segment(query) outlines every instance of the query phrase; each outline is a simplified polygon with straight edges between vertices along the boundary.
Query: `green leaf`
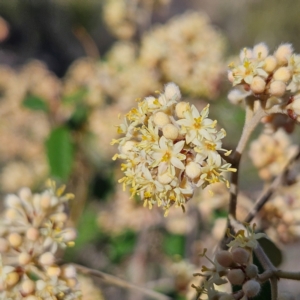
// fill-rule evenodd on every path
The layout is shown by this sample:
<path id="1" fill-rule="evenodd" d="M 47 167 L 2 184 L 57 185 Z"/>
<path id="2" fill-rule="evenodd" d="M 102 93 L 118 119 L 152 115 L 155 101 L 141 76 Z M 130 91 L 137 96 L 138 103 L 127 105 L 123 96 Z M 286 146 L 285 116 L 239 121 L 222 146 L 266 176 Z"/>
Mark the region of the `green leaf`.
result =
<path id="1" fill-rule="evenodd" d="M 55 129 L 51 132 L 49 137 L 46 143 L 46 149 L 51 172 L 51 176 L 66 180 L 68 177 L 71 171 L 73 163 L 73 157 L 74 149 L 72 141 L 72 137 L 69 129 L 64 127 L 60 127 Z"/>
<path id="2" fill-rule="evenodd" d="M 48 105 L 43 99 L 33 95 L 28 95 L 23 101 L 23 106 L 29 109 L 38 111 L 38 110 L 46 112 L 49 110 Z"/>
<path id="3" fill-rule="evenodd" d="M 81 101 L 87 94 L 87 89 L 83 88 L 82 88 L 73 93 L 62 98 L 62 102 L 66 104 L 72 104 L 81 102 Z"/>
<path id="4" fill-rule="evenodd" d="M 163 246 L 164 252 L 168 255 L 172 257 L 175 255 L 179 255 L 183 257 L 184 255 L 184 247 L 185 239 L 183 235 L 166 234 L 166 235 L 163 242 Z"/>

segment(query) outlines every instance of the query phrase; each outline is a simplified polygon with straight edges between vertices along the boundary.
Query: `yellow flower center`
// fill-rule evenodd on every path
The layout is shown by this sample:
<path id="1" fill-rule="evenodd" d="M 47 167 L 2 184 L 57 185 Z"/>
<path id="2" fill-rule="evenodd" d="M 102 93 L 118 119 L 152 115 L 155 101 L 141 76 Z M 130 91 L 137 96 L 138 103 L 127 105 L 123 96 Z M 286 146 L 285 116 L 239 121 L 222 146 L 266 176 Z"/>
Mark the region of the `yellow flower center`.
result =
<path id="1" fill-rule="evenodd" d="M 195 129 L 200 129 L 201 127 L 202 118 L 200 117 L 196 118 L 194 118 L 194 124 L 193 125 Z"/>
<path id="2" fill-rule="evenodd" d="M 170 161 L 171 157 L 171 153 L 168 151 L 166 151 L 161 160 L 162 162 L 166 162 Z"/>
<path id="3" fill-rule="evenodd" d="M 208 141 L 206 141 L 205 144 L 207 149 L 213 151 L 217 150 L 216 149 L 216 144 Z"/>

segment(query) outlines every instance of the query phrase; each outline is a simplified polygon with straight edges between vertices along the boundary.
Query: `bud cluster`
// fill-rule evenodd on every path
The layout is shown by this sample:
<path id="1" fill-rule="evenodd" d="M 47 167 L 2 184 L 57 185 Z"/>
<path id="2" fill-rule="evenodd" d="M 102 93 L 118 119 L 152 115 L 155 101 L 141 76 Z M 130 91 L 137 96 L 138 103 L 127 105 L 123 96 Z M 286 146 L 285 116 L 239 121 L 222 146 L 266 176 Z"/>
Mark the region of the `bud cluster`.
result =
<path id="1" fill-rule="evenodd" d="M 256 241 L 266 235 L 261 233 L 255 234 L 254 231 L 255 227 L 250 228 L 250 225 L 246 224 L 246 234 L 244 230 L 238 231 L 236 235 L 232 236 L 233 240 L 227 246 L 231 248 L 228 251 L 224 250 L 218 251 L 213 261 L 206 256 L 206 249 L 202 255 L 206 257 L 214 266 L 210 267 L 202 266 L 201 272 L 193 275 L 205 276 L 207 278 L 202 287 L 194 287 L 207 295 L 208 299 L 225 300 L 231 300 L 235 299 L 232 294 L 225 293 L 217 291 L 214 285 L 221 285 L 227 283 L 228 281 L 235 286 L 241 286 L 241 290 L 246 300 L 255 296 L 260 292 L 261 287 L 259 282 L 257 281 L 258 277 L 258 267 L 252 263 L 252 257 L 253 249 L 257 248 L 258 242 Z"/>
<path id="2" fill-rule="evenodd" d="M 226 133 L 224 129 L 217 131 L 216 122 L 208 118 L 209 108 L 208 104 L 200 113 L 194 105 L 180 101 L 181 95 L 179 88 L 172 82 L 165 86 L 164 92 L 156 98 L 152 96 L 147 97 L 138 103 L 138 108 L 133 108 L 126 116 L 123 123 L 118 128 L 118 132 L 126 136 L 117 140 L 113 140 L 112 144 L 119 143 L 119 154 L 114 155 L 113 159 L 119 158 L 127 161 L 120 166 L 125 175 L 119 182 L 123 182 L 123 186 L 130 185 L 131 196 L 138 195 L 144 200 L 144 205 L 151 209 L 153 205 L 163 206 L 166 211 L 173 204 L 184 208 L 184 204 L 192 197 L 196 187 L 204 188 L 209 185 L 216 182 L 224 182 L 229 185 L 224 176 L 224 172 L 235 171 L 230 164 L 224 161 L 219 152 L 224 151 L 226 156 L 231 152 L 222 148 L 222 140 Z"/>
<path id="3" fill-rule="evenodd" d="M 70 194 L 63 195 L 65 186 L 56 189 L 54 182 L 49 182 L 49 188 L 40 194 L 33 194 L 29 188 L 22 188 L 18 195 L 11 194 L 6 197 L 5 202 L 6 207 L 1 220 L 0 229 L 0 256 L 1 260 L 0 271 L 0 299 L 25 299 L 29 300 L 48 299 L 62 299 L 71 300 L 80 298 L 80 293 L 77 288 L 76 270 L 73 266 L 69 265 L 60 266 L 56 264 L 56 255 L 59 247 L 73 246 L 76 233 L 74 229 L 66 227 L 68 217 L 65 211 L 65 204 L 74 196 Z"/>
<path id="4" fill-rule="evenodd" d="M 281 44 L 273 54 L 270 54 L 268 48 L 264 43 L 256 44 L 253 49 L 245 48 L 240 52 L 240 64 L 236 66 L 233 63 L 229 65 L 230 70 L 228 74 L 228 79 L 232 82 L 233 86 L 240 85 L 243 90 L 233 90 L 229 95 L 229 99 L 234 102 L 240 101 L 244 97 L 251 95 L 261 99 L 265 99 L 264 107 L 268 109 L 274 105 L 279 104 L 287 105 L 287 111 L 290 117 L 297 120 L 300 113 L 300 55 L 293 53 L 293 48 L 291 44 Z"/>

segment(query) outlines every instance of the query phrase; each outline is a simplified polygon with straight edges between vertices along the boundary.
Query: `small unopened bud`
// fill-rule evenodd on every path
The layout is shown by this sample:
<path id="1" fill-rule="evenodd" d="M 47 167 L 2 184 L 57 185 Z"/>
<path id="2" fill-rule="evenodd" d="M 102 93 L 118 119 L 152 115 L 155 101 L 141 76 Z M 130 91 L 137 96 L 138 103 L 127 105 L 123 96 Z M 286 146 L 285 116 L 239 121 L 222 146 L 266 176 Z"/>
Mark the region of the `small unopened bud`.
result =
<path id="1" fill-rule="evenodd" d="M 61 271 L 60 267 L 59 267 L 55 265 L 48 267 L 47 270 L 47 274 L 51 277 L 58 277 L 60 275 Z"/>
<path id="2" fill-rule="evenodd" d="M 127 141 L 120 147 L 120 151 L 122 154 L 129 155 L 133 149 L 135 147 L 136 143 L 135 141 Z"/>
<path id="3" fill-rule="evenodd" d="M 171 83 L 166 84 L 165 87 L 164 92 L 167 99 L 168 100 L 173 100 L 178 101 L 181 97 L 180 89 L 179 88 L 176 84 L 171 82 Z"/>
<path id="4" fill-rule="evenodd" d="M 224 267 L 228 267 L 232 265 L 233 263 L 232 253 L 225 250 L 220 250 L 216 255 L 216 259 L 219 264 Z"/>
<path id="5" fill-rule="evenodd" d="M 60 212 L 62 213 L 57 213 L 50 216 L 50 220 L 54 222 L 58 222 L 57 223 L 63 222 L 63 223 L 67 221 L 68 217 L 66 213 Z"/>
<path id="6" fill-rule="evenodd" d="M 24 280 L 21 285 L 21 290 L 23 294 L 27 295 L 33 293 L 35 289 L 35 285 L 34 281 L 27 279 L 28 280 Z"/>
<path id="7" fill-rule="evenodd" d="M 234 82 L 234 78 L 233 73 L 232 71 L 228 71 L 227 77 L 230 82 L 233 83 Z"/>
<path id="8" fill-rule="evenodd" d="M 19 279 L 19 274 L 16 272 L 10 272 L 12 273 L 8 273 L 6 279 L 6 284 L 10 287 L 11 287 L 18 283 Z"/>
<path id="9" fill-rule="evenodd" d="M 77 273 L 76 272 L 76 268 L 74 266 L 70 265 L 64 265 L 62 268 L 62 276 L 66 278 L 75 278 Z"/>
<path id="10" fill-rule="evenodd" d="M 281 97 L 285 92 L 286 90 L 286 86 L 284 82 L 280 81 L 274 81 L 270 84 L 269 93 L 272 95 L 277 97 Z"/>
<path id="11" fill-rule="evenodd" d="M 294 96 L 294 100 L 286 107 L 294 112 L 292 113 L 294 113 L 299 116 L 300 114 L 300 94 L 298 94 Z"/>
<path id="12" fill-rule="evenodd" d="M 240 56 L 240 61 L 243 62 L 245 58 L 249 58 L 248 59 L 253 57 L 253 54 L 252 49 L 248 48 L 245 48 L 241 50 L 240 53 L 239 58 Z"/>
<path id="13" fill-rule="evenodd" d="M 161 127 L 165 125 L 170 123 L 170 119 L 169 119 L 168 115 L 163 112 L 158 112 L 154 114 L 153 119 L 154 123 L 158 126 L 162 126 Z"/>
<path id="14" fill-rule="evenodd" d="M 39 235 L 39 230 L 37 228 L 33 227 L 32 227 L 28 229 L 27 228 L 26 234 L 26 238 L 31 241 L 36 241 L 38 239 Z"/>
<path id="15" fill-rule="evenodd" d="M 16 233 L 12 233 L 8 236 L 8 240 L 11 246 L 15 248 L 19 247 L 22 243 L 23 240 L 20 234 Z"/>
<path id="16" fill-rule="evenodd" d="M 179 132 L 176 126 L 172 124 L 168 124 L 164 126 L 162 130 L 163 131 L 163 135 L 168 139 L 174 140 L 177 139 Z"/>
<path id="17" fill-rule="evenodd" d="M 245 279 L 245 275 L 243 271 L 240 269 L 233 269 L 228 272 L 227 277 L 231 284 L 232 283 L 234 285 L 242 285 Z"/>
<path id="18" fill-rule="evenodd" d="M 62 232 L 62 237 L 64 242 L 74 241 L 76 239 L 77 235 L 77 233 L 75 229 L 73 228 L 68 228 L 63 231 L 65 232 Z"/>
<path id="19" fill-rule="evenodd" d="M 281 81 L 286 82 L 291 78 L 291 74 L 290 70 L 286 67 L 282 67 L 278 68 L 275 72 L 273 76 L 274 80 L 278 80 Z"/>
<path id="20" fill-rule="evenodd" d="M 20 189 L 19 194 L 20 198 L 25 201 L 29 201 L 32 196 L 32 192 L 31 192 L 30 188 L 26 187 L 24 187 Z"/>
<path id="21" fill-rule="evenodd" d="M 253 93 L 257 94 L 262 93 L 264 92 L 266 84 L 265 80 L 259 76 L 255 76 L 252 81 L 250 87 L 250 88 L 253 92 Z"/>
<path id="22" fill-rule="evenodd" d="M 265 61 L 264 67 L 263 67 L 266 72 L 270 73 L 274 71 L 277 65 L 277 61 L 275 57 L 273 56 L 269 56 L 265 58 L 264 63 Z"/>
<path id="23" fill-rule="evenodd" d="M 18 257 L 18 261 L 20 265 L 27 265 L 31 260 L 31 255 L 26 252 L 21 252 L 23 253 L 20 253 Z"/>
<path id="24" fill-rule="evenodd" d="M 293 51 L 292 45 L 290 44 L 283 44 L 278 47 L 279 48 L 275 51 L 274 56 L 275 56 L 277 60 L 279 65 L 283 65 L 287 63 L 288 62 L 288 58 L 292 55 Z"/>
<path id="25" fill-rule="evenodd" d="M 239 247 L 235 248 L 234 247 L 231 251 L 233 259 L 234 262 L 240 264 L 246 264 L 248 261 L 250 255 L 248 251 L 243 248 Z"/>
<path id="26" fill-rule="evenodd" d="M 52 265 L 55 261 L 55 259 L 54 255 L 50 252 L 46 252 L 42 254 L 39 259 L 40 264 L 45 265 Z"/>
<path id="27" fill-rule="evenodd" d="M 267 56 L 269 51 L 267 45 L 264 43 L 260 43 L 256 45 L 255 45 L 253 49 L 253 57 L 258 59 L 261 60 L 265 59 Z"/>
<path id="28" fill-rule="evenodd" d="M 78 282 L 76 278 L 70 278 L 66 280 L 67 284 L 70 288 L 72 288 L 77 287 L 75 286 L 79 283 Z"/>
<path id="29" fill-rule="evenodd" d="M 41 195 L 40 203 L 41 207 L 45 210 L 49 208 L 51 205 L 51 196 L 47 194 L 42 194 L 44 195 Z"/>
<path id="30" fill-rule="evenodd" d="M 171 182 L 173 179 L 173 177 L 169 174 L 166 172 L 162 174 L 158 173 L 158 174 L 157 178 L 159 182 L 163 184 L 167 184 Z"/>
<path id="31" fill-rule="evenodd" d="M 295 298 L 291 293 L 284 291 L 283 292 L 279 292 L 278 299 L 279 300 L 295 300 Z"/>
<path id="32" fill-rule="evenodd" d="M 247 277 L 251 278 L 251 279 L 256 277 L 258 274 L 258 268 L 257 266 L 253 264 L 249 264 L 246 268 L 245 270 Z"/>
<path id="33" fill-rule="evenodd" d="M 195 162 L 191 161 L 193 162 L 191 162 L 186 165 L 186 170 L 185 168 L 186 175 L 192 179 L 194 179 L 200 176 L 201 172 L 201 168 L 199 164 Z"/>
<path id="34" fill-rule="evenodd" d="M 182 119 L 185 118 L 184 113 L 184 112 L 188 110 L 190 106 L 189 107 L 189 103 L 185 102 L 180 102 L 176 105 L 175 110 L 176 114 L 178 118 Z"/>
<path id="35" fill-rule="evenodd" d="M 257 281 L 253 280 L 248 280 L 250 281 L 245 282 L 242 287 L 243 293 L 244 291 L 245 296 L 250 297 L 250 298 L 256 296 L 260 291 L 261 287 L 259 283 Z"/>

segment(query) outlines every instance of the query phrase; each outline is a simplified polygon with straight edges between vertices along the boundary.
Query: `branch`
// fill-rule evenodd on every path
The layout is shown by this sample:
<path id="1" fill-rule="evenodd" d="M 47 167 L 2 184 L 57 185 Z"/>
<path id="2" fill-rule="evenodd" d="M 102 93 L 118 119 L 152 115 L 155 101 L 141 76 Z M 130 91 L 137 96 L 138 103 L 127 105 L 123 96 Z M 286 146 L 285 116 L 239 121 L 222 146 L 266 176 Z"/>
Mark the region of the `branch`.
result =
<path id="1" fill-rule="evenodd" d="M 100 278 L 102 280 L 107 283 L 127 289 L 133 289 L 151 297 L 154 299 L 161 300 L 171 300 L 171 298 L 160 293 L 144 288 L 134 285 L 116 277 L 97 270 L 91 269 L 77 264 L 73 264 L 73 265 L 77 270 L 79 272 L 88 275 Z"/>

